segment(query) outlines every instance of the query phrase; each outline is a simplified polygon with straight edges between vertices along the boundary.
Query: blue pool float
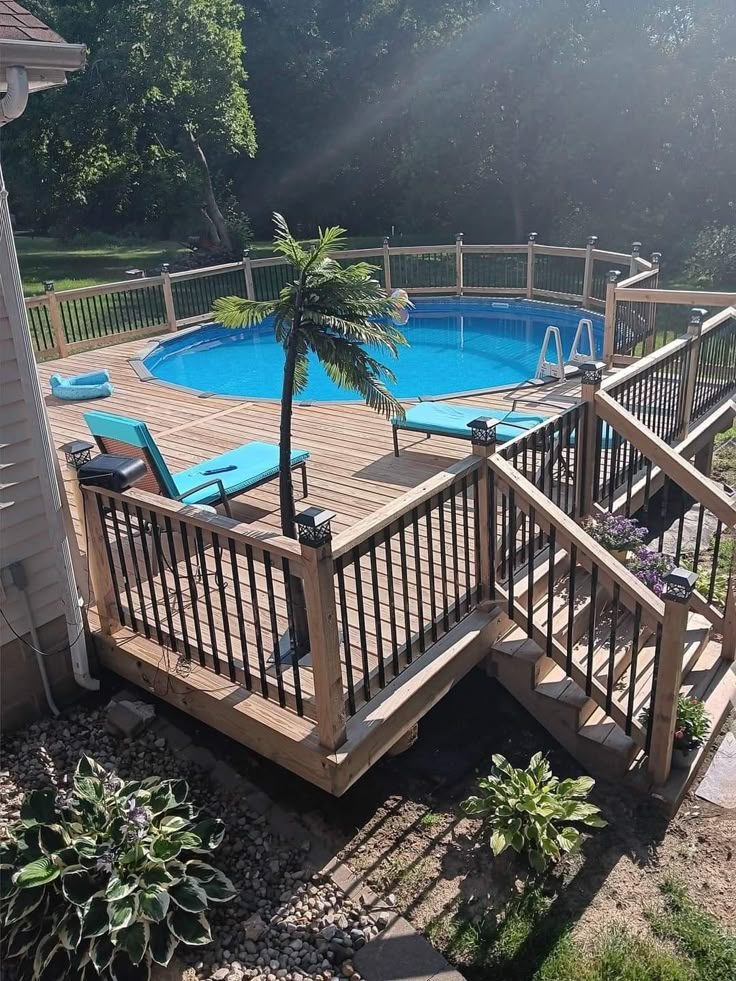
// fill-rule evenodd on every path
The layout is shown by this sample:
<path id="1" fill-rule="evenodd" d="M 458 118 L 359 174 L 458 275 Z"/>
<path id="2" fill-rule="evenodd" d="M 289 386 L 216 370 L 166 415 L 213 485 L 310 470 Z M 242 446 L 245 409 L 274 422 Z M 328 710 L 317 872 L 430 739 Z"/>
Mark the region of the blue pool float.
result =
<path id="1" fill-rule="evenodd" d="M 98 371 L 65 378 L 57 374 L 53 374 L 50 378 L 50 384 L 52 395 L 59 399 L 71 401 L 110 397 L 113 393 L 113 387 L 109 380 L 109 374 L 107 370 Z"/>

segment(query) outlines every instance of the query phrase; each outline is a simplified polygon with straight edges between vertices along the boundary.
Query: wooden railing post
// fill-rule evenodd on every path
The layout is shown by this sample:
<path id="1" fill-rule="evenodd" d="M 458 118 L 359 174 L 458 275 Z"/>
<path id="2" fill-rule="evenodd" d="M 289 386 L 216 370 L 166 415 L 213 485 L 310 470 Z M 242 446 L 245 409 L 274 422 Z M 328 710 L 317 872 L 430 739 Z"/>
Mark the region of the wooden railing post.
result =
<path id="1" fill-rule="evenodd" d="M 177 321 L 171 279 L 170 268 L 168 262 L 161 265 L 162 286 L 167 326 L 170 332 L 177 332 Z"/>
<path id="2" fill-rule="evenodd" d="M 488 464 L 489 458 L 496 452 L 496 427 L 500 421 L 490 417 L 478 417 L 467 424 L 471 431 L 471 439 L 473 455 L 483 458 L 483 465 L 479 472 L 477 509 L 478 541 L 478 582 L 481 604 L 486 603 L 491 600 L 492 563 L 495 559 L 495 544 L 492 540 L 490 471 Z"/>
<path id="3" fill-rule="evenodd" d="M 649 304 L 648 309 L 648 326 L 647 335 L 644 341 L 643 353 L 646 355 L 653 353 L 655 347 L 656 329 L 657 308 L 656 304 Z M 652 288 L 656 289 L 658 287 L 659 271 L 659 267 L 662 256 L 660 252 L 653 252 L 651 256 L 652 269 L 653 277 Z"/>
<path id="4" fill-rule="evenodd" d="M 593 251 L 598 239 L 596 235 L 592 235 L 587 238 L 583 283 L 582 300 L 582 306 L 586 307 L 589 303 L 592 291 L 592 286 L 594 266 L 594 260 Z"/>
<path id="5" fill-rule="evenodd" d="M 736 546 L 731 550 L 731 557 L 729 566 L 727 590 L 724 606 L 724 622 L 721 655 L 725 660 L 736 661 Z M 731 529 L 730 534 L 736 537 L 736 529 Z"/>
<path id="6" fill-rule="evenodd" d="M 391 281 L 390 256 L 390 240 L 389 236 L 385 236 L 383 240 L 383 254 L 384 276 L 384 289 L 388 292 L 390 292 L 392 288 Z"/>
<path id="7" fill-rule="evenodd" d="M 528 235 L 527 271 L 526 294 L 528 299 L 533 299 L 534 293 L 535 252 L 535 243 L 539 233 L 533 232 Z"/>
<path id="8" fill-rule="evenodd" d="M 463 291 L 463 255 L 462 251 L 463 237 L 463 233 L 461 232 L 456 234 L 455 239 L 455 254 L 456 276 L 456 294 L 461 295 Z"/>
<path id="9" fill-rule="evenodd" d="M 681 685 L 683 653 L 685 648 L 690 599 L 692 595 L 697 577 L 695 573 L 677 567 L 667 576 L 664 596 L 665 614 L 663 623 L 656 686 L 650 711 L 650 741 L 648 757 L 648 771 L 653 784 L 659 786 L 666 782 L 670 774 L 678 703 Z"/>
<path id="10" fill-rule="evenodd" d="M 255 299 L 255 292 L 252 268 L 252 262 L 249 250 L 244 250 L 243 257 L 243 267 L 245 283 L 246 298 L 251 300 Z"/>
<path id="11" fill-rule="evenodd" d="M 296 519 L 303 564 L 303 583 L 306 606 L 315 694 L 317 724 L 320 744 L 330 751 L 334 751 L 346 741 L 346 719 L 336 604 L 332 547 L 331 520 L 335 517 L 334 513 L 314 507 L 302 512 Z"/>
<path id="12" fill-rule="evenodd" d="M 45 291 L 49 312 L 49 321 L 51 326 L 55 344 L 61 358 L 67 357 L 69 353 L 67 342 L 65 337 L 59 302 L 55 290 L 55 285 L 54 281 L 47 281 L 45 284 Z"/>
<path id="13" fill-rule="evenodd" d="M 85 531 L 87 559 L 91 586 L 95 601 L 101 632 L 111 636 L 121 628 L 117 613 L 115 597 L 115 589 L 105 544 L 105 534 L 102 522 L 99 496 L 92 489 L 85 489 L 82 484 L 81 491 L 82 510 L 80 514 L 80 521 Z"/>
<path id="14" fill-rule="evenodd" d="M 578 512 L 581 517 L 591 514 L 594 500 L 597 428 L 596 395 L 601 386 L 605 362 L 590 362 L 581 366 L 581 402 L 588 404 L 580 441 L 576 447 L 576 453 L 579 453 L 580 470 Z"/>
<path id="15" fill-rule="evenodd" d="M 687 370 L 683 399 L 683 423 L 679 438 L 687 436 L 689 432 L 696 385 L 703 321 L 708 312 L 705 308 L 692 308 L 687 333 L 690 339 L 689 346 Z"/>
<path id="16" fill-rule="evenodd" d="M 629 275 L 632 276 L 637 275 L 639 271 L 637 259 L 639 260 L 642 243 L 636 240 L 632 245 L 631 261 L 630 266 Z"/>
<path id="17" fill-rule="evenodd" d="M 615 342 L 616 318 L 616 287 L 621 274 L 620 270 L 610 270 L 607 277 L 604 331 L 604 343 L 603 358 L 607 366 L 611 367 L 613 361 Z"/>

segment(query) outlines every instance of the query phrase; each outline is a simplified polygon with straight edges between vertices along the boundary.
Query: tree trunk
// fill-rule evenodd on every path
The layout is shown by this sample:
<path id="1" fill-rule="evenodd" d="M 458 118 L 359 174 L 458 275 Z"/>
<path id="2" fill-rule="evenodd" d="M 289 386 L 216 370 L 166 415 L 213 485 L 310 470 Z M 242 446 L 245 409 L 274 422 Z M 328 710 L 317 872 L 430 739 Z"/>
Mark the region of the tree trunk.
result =
<path id="1" fill-rule="evenodd" d="M 198 140 L 191 131 L 187 130 L 187 135 L 195 162 L 199 168 L 202 176 L 207 214 L 216 228 L 222 247 L 232 252 L 232 243 L 225 219 L 217 203 L 213 187 L 208 163 L 203 150 Z"/>
<path id="2" fill-rule="evenodd" d="M 291 428 L 293 408 L 293 388 L 300 320 L 298 313 L 295 318 L 287 345 L 281 401 L 279 456 L 279 488 L 282 535 L 296 539 L 295 509 L 291 463 Z M 297 576 L 290 576 L 288 584 L 292 610 L 292 617 L 297 658 L 304 656 L 310 650 L 308 623 L 304 590 L 302 580 Z"/>

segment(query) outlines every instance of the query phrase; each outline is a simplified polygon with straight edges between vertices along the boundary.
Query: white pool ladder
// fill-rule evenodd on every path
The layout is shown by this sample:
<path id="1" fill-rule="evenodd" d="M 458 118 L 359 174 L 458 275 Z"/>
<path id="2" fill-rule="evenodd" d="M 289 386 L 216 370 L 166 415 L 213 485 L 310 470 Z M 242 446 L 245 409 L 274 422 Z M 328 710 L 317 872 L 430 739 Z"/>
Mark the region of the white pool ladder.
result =
<path id="1" fill-rule="evenodd" d="M 596 347 L 592 320 L 588 318 L 581 318 L 577 327 L 570 353 L 568 364 L 577 365 L 591 362 L 596 360 Z M 582 353 L 580 350 L 581 343 L 585 338 L 587 341 L 588 353 Z"/>
<path id="2" fill-rule="evenodd" d="M 565 377 L 565 367 L 561 340 L 559 328 L 553 325 L 549 325 L 546 331 L 535 374 L 535 379 L 542 380 L 548 378 L 556 378 L 562 381 Z M 554 344 L 557 361 L 549 361 L 548 352 L 550 344 Z"/>

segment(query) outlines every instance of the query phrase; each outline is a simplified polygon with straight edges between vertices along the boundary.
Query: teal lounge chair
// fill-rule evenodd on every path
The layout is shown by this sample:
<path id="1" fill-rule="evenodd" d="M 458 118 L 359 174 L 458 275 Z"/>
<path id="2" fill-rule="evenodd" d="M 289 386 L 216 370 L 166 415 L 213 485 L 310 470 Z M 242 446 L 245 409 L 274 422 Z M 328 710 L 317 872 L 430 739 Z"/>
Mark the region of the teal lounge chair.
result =
<path id="1" fill-rule="evenodd" d="M 85 413 L 84 418 L 102 453 L 142 457 L 148 468 L 147 475 L 137 484 L 141 488 L 187 504 L 206 505 L 222 504 L 230 517 L 229 499 L 277 478 L 279 474 L 279 448 L 276 444 L 261 442 L 248 443 L 175 474 L 171 473 L 145 423 L 137 419 L 96 411 Z M 310 453 L 300 450 L 291 450 L 291 469 L 301 469 L 303 496 L 308 494 L 306 464 Z"/>
<path id="2" fill-rule="evenodd" d="M 496 438 L 497 443 L 506 442 L 546 421 L 548 417 L 512 411 L 501 412 L 497 410 L 457 405 L 450 403 L 426 401 L 410 407 L 403 419 L 396 417 L 392 418 L 394 452 L 395 456 L 399 456 L 398 430 L 404 430 L 425 433 L 428 439 L 430 435 L 441 435 L 470 440 L 472 434 L 467 424 L 484 415 L 497 419 Z"/>

